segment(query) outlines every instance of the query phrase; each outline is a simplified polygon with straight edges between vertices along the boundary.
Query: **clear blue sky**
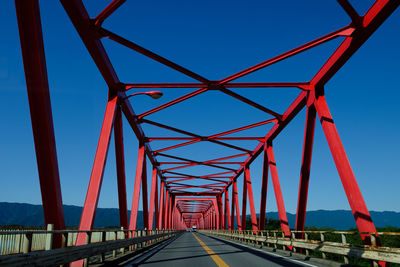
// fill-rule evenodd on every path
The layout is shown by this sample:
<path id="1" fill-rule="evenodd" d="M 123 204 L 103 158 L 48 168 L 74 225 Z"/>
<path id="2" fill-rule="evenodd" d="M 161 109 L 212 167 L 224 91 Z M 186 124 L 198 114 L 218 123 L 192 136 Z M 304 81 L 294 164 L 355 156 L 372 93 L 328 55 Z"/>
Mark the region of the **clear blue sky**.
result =
<path id="1" fill-rule="evenodd" d="M 212 80 L 220 79 L 349 24 L 349 19 L 336 1 L 265 1 L 259 0 L 237 1 L 174 1 L 129 1 L 104 23 L 105 27 Z M 326 86 L 326 97 L 353 169 L 369 209 L 400 211 L 400 163 L 399 118 L 400 14 L 398 9 L 337 74 Z M 106 103 L 107 87 L 58 0 L 40 0 L 51 97 L 63 198 L 65 204 L 83 205 Z M 41 200 L 15 11 L 13 1 L 0 1 L 0 21 L 2 28 L 0 47 L 0 156 L 1 175 L 0 201 L 41 204 Z M 211 134 L 266 119 L 265 114 L 218 92 L 212 91 L 153 115 L 150 119 L 205 135 Z M 350 209 L 320 125 L 317 120 L 307 210 L 326 209 Z M 276 140 L 274 145 L 279 174 L 287 212 L 296 210 L 305 114 L 303 110 Z M 193 82 L 189 78 L 152 61 L 109 40 L 103 40 L 121 82 Z M 257 82 L 280 81 L 308 81 L 342 40 L 338 39 L 239 80 Z M 235 91 L 278 112 L 283 112 L 298 92 L 297 88 L 283 89 L 236 89 Z M 114 145 L 111 141 L 99 207 L 118 207 L 117 196 Z M 137 140 L 124 122 L 128 203 L 130 208 L 137 153 Z M 153 100 L 145 96 L 138 96 L 132 99 L 134 110 L 139 113 L 184 94 L 193 89 L 165 89 L 163 99 Z M 220 156 L 213 145 L 202 143 L 190 149 L 178 149 L 174 154 L 201 160 Z M 257 213 L 259 206 L 262 156 L 251 165 L 253 185 Z M 102 10 L 110 0 L 86 0 L 85 4 L 92 18 Z M 276 207 L 271 180 L 268 188 L 267 211 L 275 211 Z M 151 127 L 143 126 L 148 136 L 179 136 Z M 373 1 L 351 1 L 360 14 L 364 14 Z M 264 135 L 269 127 L 261 127 L 248 134 Z M 257 143 L 249 142 L 242 145 L 253 149 Z M 207 172 L 205 168 L 195 167 L 192 171 Z M 157 149 L 161 145 L 154 142 L 153 147 Z M 243 183 L 239 181 L 239 193 Z"/>

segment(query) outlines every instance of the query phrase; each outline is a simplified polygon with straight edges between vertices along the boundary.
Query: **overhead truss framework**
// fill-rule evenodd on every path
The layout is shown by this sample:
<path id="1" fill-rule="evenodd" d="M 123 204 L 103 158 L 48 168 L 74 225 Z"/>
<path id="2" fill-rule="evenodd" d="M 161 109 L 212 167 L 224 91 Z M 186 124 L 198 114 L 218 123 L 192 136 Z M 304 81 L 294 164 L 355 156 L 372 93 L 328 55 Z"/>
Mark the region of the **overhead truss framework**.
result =
<path id="1" fill-rule="evenodd" d="M 139 200 L 142 194 L 144 226 L 148 228 L 183 228 L 195 225 L 201 228 L 225 229 L 246 229 L 247 200 L 250 208 L 252 230 L 264 229 L 265 221 L 268 171 L 272 179 L 282 230 L 289 230 L 273 148 L 273 141 L 279 134 L 303 108 L 307 109 L 296 221 L 296 230 L 304 230 L 315 121 L 318 116 L 324 132 L 358 228 L 360 232 L 375 232 L 375 228 L 358 186 L 326 101 L 324 93 L 324 86 L 374 32 L 395 10 L 400 4 L 400 0 L 377 0 L 363 16 L 359 15 L 347 0 L 337 0 L 351 19 L 351 24 L 220 80 L 210 80 L 147 49 L 103 27 L 103 22 L 127 0 L 113 0 L 96 18 L 90 18 L 81 0 L 60 0 L 65 10 L 98 68 L 109 88 L 108 100 L 79 228 L 84 231 L 92 228 L 96 210 L 112 131 L 114 131 L 120 216 L 121 227 L 136 229 Z M 42 192 L 54 192 L 46 198 L 42 193 L 46 223 L 55 223 L 58 229 L 64 228 L 62 204 L 47 82 L 39 12 L 37 0 L 16 0 L 17 12 L 28 92 L 36 90 L 47 90 L 47 94 L 40 95 L 41 99 L 29 98 Z M 219 91 L 265 113 L 267 118 L 260 122 L 206 136 L 150 120 L 148 116 L 211 90 Z M 192 83 L 137 83 L 120 81 L 102 43 L 102 38 L 107 38 L 148 57 L 197 81 Z M 310 81 L 284 82 L 239 83 L 234 81 L 240 78 L 339 37 L 344 39 Z M 126 91 L 137 88 L 195 88 L 191 92 L 140 114 L 135 113 L 127 97 Z M 298 95 L 282 114 L 242 96 L 228 88 L 271 88 L 282 88 L 289 87 L 298 88 Z M 126 119 L 139 141 L 138 157 L 130 218 L 128 222 L 125 176 L 125 169 L 122 124 L 122 115 Z M 199 142 L 210 142 L 221 148 L 229 147 L 238 153 L 200 161 L 174 155 L 175 148 L 193 145 Z M 257 222 L 250 171 L 250 165 L 261 153 L 264 157 L 259 218 Z M 146 136 L 142 127 L 143 123 L 175 132 L 180 137 Z M 264 136 L 233 137 L 229 135 L 271 123 L 272 127 Z M 190 167 L 200 165 L 215 169 L 214 173 L 203 175 L 184 172 Z M 259 142 L 255 149 L 231 144 L 231 140 L 238 141 L 253 140 Z M 153 150 L 150 144 L 155 141 L 180 141 L 180 143 Z M 148 159 L 152 166 L 150 199 L 148 202 L 146 163 Z M 237 181 L 243 175 L 242 211 L 239 210 L 239 197 L 237 191 Z M 78 234 L 76 245 L 84 244 L 86 237 Z M 40 163 L 44 160 L 50 161 L 51 173 Z M 44 118 L 47 124 L 35 124 L 36 116 Z M 363 234 L 362 238 L 367 245 L 370 241 L 369 234 Z M 46 103 L 48 109 L 38 109 L 42 100 Z M 52 152 L 42 150 L 41 145 L 46 145 Z M 231 199 L 227 190 L 231 187 Z M 59 205 L 45 205 L 55 202 Z"/>

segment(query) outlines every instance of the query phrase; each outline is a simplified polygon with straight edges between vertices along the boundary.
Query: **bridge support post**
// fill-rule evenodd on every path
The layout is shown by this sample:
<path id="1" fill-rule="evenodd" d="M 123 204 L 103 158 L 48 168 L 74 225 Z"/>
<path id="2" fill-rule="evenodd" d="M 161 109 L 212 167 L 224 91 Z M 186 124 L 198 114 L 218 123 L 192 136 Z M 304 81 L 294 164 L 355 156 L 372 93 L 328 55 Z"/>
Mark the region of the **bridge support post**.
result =
<path id="1" fill-rule="evenodd" d="M 227 190 L 226 188 L 225 195 L 225 225 L 225 229 L 227 229 L 231 230 L 232 228 L 231 224 L 230 211 L 229 194 L 228 188 Z"/>
<path id="2" fill-rule="evenodd" d="M 243 229 L 241 227 L 241 223 L 240 212 L 238 196 L 237 187 L 237 180 L 233 181 L 232 190 L 232 210 L 231 208 L 232 214 L 232 221 L 231 219 L 232 228 L 234 228 L 235 211 L 236 211 L 236 215 L 237 229 L 239 230 Z"/>
<path id="3" fill-rule="evenodd" d="M 219 215 L 219 226 L 218 224 L 219 229 L 224 229 L 225 227 L 224 213 L 223 210 L 222 195 L 218 195 L 220 196 L 217 196 L 217 207 Z"/>
<path id="4" fill-rule="evenodd" d="M 165 209 L 164 190 L 165 192 L 164 185 L 165 184 L 164 180 L 161 180 L 160 191 L 159 208 L 158 221 L 158 225 L 155 227 L 158 229 L 164 229 L 164 219 Z"/>
<path id="5" fill-rule="evenodd" d="M 157 170 L 153 165 L 152 176 L 151 193 L 150 197 L 149 216 L 149 229 L 152 230 L 153 228 L 153 218 L 154 218 L 157 229 L 158 221 L 158 181 Z"/>
<path id="6" fill-rule="evenodd" d="M 122 121 L 121 108 L 118 104 L 115 115 L 114 128 L 115 151 L 116 157 L 117 179 L 118 189 L 119 211 L 120 221 L 120 226 L 125 228 L 123 229 L 128 229 L 128 215 L 126 191 L 126 185 L 125 166 L 124 153 L 123 136 Z"/>
<path id="7" fill-rule="evenodd" d="M 248 185 L 246 186 L 247 188 L 249 201 L 249 205 L 250 209 L 252 226 L 252 230 L 258 230 L 257 221 L 255 210 L 253 194 L 252 185 L 251 181 L 250 170 L 249 165 L 246 169 L 245 167 L 244 179 L 245 177 L 244 182 Z"/>
<path id="8" fill-rule="evenodd" d="M 168 226 L 169 209 L 170 201 L 169 191 L 167 188 L 166 193 L 165 201 L 164 216 L 164 221 L 163 223 L 164 229 L 169 229 Z"/>
<path id="9" fill-rule="evenodd" d="M 246 175 L 246 171 L 248 167 L 246 164 L 244 174 L 243 173 L 244 178 L 243 180 L 242 205 L 242 209 L 241 220 L 242 220 L 241 224 L 242 230 L 246 230 L 246 218 L 247 200 L 247 188 Z"/>
<path id="10" fill-rule="evenodd" d="M 376 232 L 376 230 L 356 180 L 338 133 L 333 120 L 324 96 L 323 94 L 315 99 L 314 103 L 318 115 L 336 166 L 347 197 L 359 231 L 362 232 Z M 365 244 L 371 244 L 370 236 L 365 234 L 360 236 Z"/>
<path id="11" fill-rule="evenodd" d="M 281 226 L 281 230 L 286 234 L 284 235 L 290 237 L 290 231 L 285 208 L 281 189 L 276 163 L 274 156 L 272 144 L 272 142 L 268 142 L 267 145 L 267 151 L 269 163 L 268 164 L 270 168 L 272 181 L 273 183 L 274 191 L 276 199 L 280 221 Z"/>
<path id="12" fill-rule="evenodd" d="M 86 230 L 90 230 L 93 226 L 95 214 L 97 207 L 105 166 L 108 150 L 110 139 L 111 132 L 113 124 L 117 101 L 117 96 L 109 100 L 107 104 L 102 127 L 93 166 L 89 184 L 87 193 L 83 209 L 79 227 L 79 230 L 83 231 Z M 85 244 L 85 233 L 78 233 L 76 245 L 81 245 Z"/>
<path id="13" fill-rule="evenodd" d="M 140 187 L 142 182 L 147 178 L 146 171 L 146 164 L 145 143 L 139 143 L 139 148 L 137 162 L 134 189 L 132 200 L 131 215 L 130 217 L 129 230 L 136 230 L 137 220 L 138 209 L 140 194 Z M 146 204 L 143 196 L 143 213 L 144 227 L 147 227 L 147 219 L 145 219 L 145 213 L 144 209 L 147 208 L 147 194 L 146 197 Z M 146 184 L 146 194 L 147 192 L 147 182 Z M 143 189 L 145 187 L 142 185 Z M 144 196 L 144 191 L 143 194 Z"/>
<path id="14" fill-rule="evenodd" d="M 65 229 L 65 225 L 62 198 L 55 139 L 51 105 L 43 40 L 39 5 L 38 0 L 16 0 L 15 3 L 24 68 L 32 126 L 39 177 L 45 225 L 53 224 L 56 230 L 60 230 Z M 53 247 L 58 248 L 62 246 L 62 235 L 55 235 L 53 242 Z"/>
<path id="15" fill-rule="evenodd" d="M 217 198 L 216 198 L 212 200 L 213 204 L 213 213 L 215 218 L 214 225 L 215 229 L 219 230 L 221 229 L 220 226 L 221 226 L 220 219 L 220 215 L 218 202 Z"/>
<path id="16" fill-rule="evenodd" d="M 262 176 L 261 197 L 260 205 L 259 222 L 259 230 L 264 230 L 265 228 L 266 205 L 267 196 L 268 176 L 268 160 L 267 149 L 267 145 L 268 144 L 264 143 L 263 156 L 263 169 Z"/>
<path id="17" fill-rule="evenodd" d="M 146 158 L 145 156 L 143 164 L 142 181 L 142 196 L 143 216 L 143 222 L 144 228 L 149 229 L 149 221 L 148 204 L 147 177 L 147 167 Z"/>
<path id="18" fill-rule="evenodd" d="M 295 229 L 298 231 L 303 231 L 305 226 L 306 211 L 309 181 L 311 164 L 312 152 L 315 126 L 316 112 L 314 105 L 307 106 L 307 108 L 305 129 L 302 160 L 301 167 L 299 189 Z M 304 234 L 297 234 L 297 237 L 303 238 Z"/>

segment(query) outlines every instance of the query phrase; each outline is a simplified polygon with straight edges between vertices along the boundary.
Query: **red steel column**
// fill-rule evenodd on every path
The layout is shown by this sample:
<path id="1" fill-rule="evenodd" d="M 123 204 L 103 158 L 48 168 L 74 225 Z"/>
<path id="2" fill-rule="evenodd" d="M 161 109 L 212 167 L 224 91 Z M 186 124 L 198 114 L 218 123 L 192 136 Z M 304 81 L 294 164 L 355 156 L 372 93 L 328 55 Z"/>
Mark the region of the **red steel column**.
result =
<path id="1" fill-rule="evenodd" d="M 246 175 L 246 171 L 248 168 L 248 166 L 245 166 L 245 170 L 243 174 L 243 185 L 242 202 L 242 215 L 241 220 L 242 218 L 242 223 L 241 225 L 243 230 L 246 230 L 246 218 L 247 198 L 247 188 Z"/>
<path id="2" fill-rule="evenodd" d="M 268 163 L 267 146 L 265 142 L 264 147 L 263 170 L 262 176 L 261 197 L 260 205 L 259 222 L 259 230 L 265 230 L 265 226 L 266 206 L 267 195 L 268 177 Z"/>
<path id="3" fill-rule="evenodd" d="M 225 193 L 225 228 L 223 229 L 227 229 L 231 230 L 232 229 L 231 224 L 230 211 L 229 194 L 228 188 Z"/>
<path id="4" fill-rule="evenodd" d="M 112 129 L 115 111 L 116 109 L 117 97 L 112 98 L 114 99 L 109 100 L 107 104 L 102 127 L 93 166 L 89 184 L 87 193 L 83 209 L 79 227 L 79 230 L 90 230 L 93 225 L 99 197 L 103 176 L 106 161 L 110 140 L 111 131 Z M 76 241 L 76 245 L 81 245 L 85 244 L 86 237 L 86 233 L 79 233 Z"/>
<path id="5" fill-rule="evenodd" d="M 175 205 L 175 198 L 171 193 L 170 200 L 170 204 L 169 211 L 170 209 L 169 213 L 170 211 L 169 216 L 170 214 L 169 219 L 169 228 L 172 229 L 172 213 L 174 209 Z"/>
<path id="6" fill-rule="evenodd" d="M 249 199 L 250 212 L 251 214 L 252 230 L 258 230 L 257 224 L 257 220 L 255 210 L 253 194 L 251 181 L 250 170 L 248 166 L 246 169 L 245 167 L 244 179 L 245 177 L 244 182 L 248 183 L 247 184 L 247 191 Z"/>
<path id="7" fill-rule="evenodd" d="M 164 217 L 165 211 L 164 190 L 164 180 L 161 180 L 160 191 L 159 210 L 158 225 L 155 227 L 158 229 L 163 229 L 164 227 Z"/>
<path id="8" fill-rule="evenodd" d="M 221 225 L 220 222 L 220 215 L 218 202 L 217 198 L 216 198 L 212 200 L 213 202 L 214 211 L 215 217 L 215 229 L 218 229 L 219 230 Z"/>
<path id="9" fill-rule="evenodd" d="M 237 228 L 238 230 L 242 230 L 241 223 L 240 212 L 238 196 L 237 187 L 237 181 L 234 181 L 232 186 L 232 226 L 234 229 L 234 219 L 235 209 L 236 211 L 236 216 Z"/>
<path id="10" fill-rule="evenodd" d="M 164 226 L 165 228 L 163 229 L 169 229 L 168 226 L 169 213 L 170 199 L 169 191 L 167 189 L 166 191 L 166 199 L 164 211 L 165 215 L 164 220 Z"/>
<path id="11" fill-rule="evenodd" d="M 145 170 L 145 164 L 146 158 L 145 151 L 145 147 L 144 143 L 140 143 L 139 146 L 137 161 L 136 172 L 135 180 L 134 189 L 132 200 L 131 214 L 130 218 L 129 229 L 131 230 L 136 230 L 137 220 L 138 209 L 140 194 L 140 188 L 143 177 L 143 173 Z"/>
<path id="12" fill-rule="evenodd" d="M 273 150 L 272 143 L 268 142 L 267 145 L 267 151 L 272 180 L 278 209 L 279 217 L 280 217 L 281 229 L 285 232 L 285 236 L 290 236 L 289 230 L 290 231 L 284 204 L 281 188 L 278 174 L 277 169 L 276 162 L 274 156 Z"/>
<path id="13" fill-rule="evenodd" d="M 152 176 L 151 193 L 150 198 L 149 217 L 149 229 L 151 230 L 153 227 L 153 218 L 156 217 L 155 220 L 157 223 L 158 215 L 157 217 L 158 203 L 158 192 L 157 194 L 158 188 L 158 183 L 157 170 L 153 165 Z"/>
<path id="14" fill-rule="evenodd" d="M 352 170 L 348 159 L 336 128 L 325 99 L 324 95 L 317 97 L 314 103 L 324 132 L 340 177 L 357 225 L 359 232 L 376 232 L 376 230 L 356 180 Z M 364 243 L 370 243 L 369 237 L 365 235 L 361 235 Z"/>
<path id="15" fill-rule="evenodd" d="M 223 204 L 222 199 L 222 195 L 218 195 L 220 196 L 217 196 L 217 200 L 219 216 L 219 223 L 218 227 L 221 229 L 224 229 L 225 227 L 224 219 Z"/>
<path id="16" fill-rule="evenodd" d="M 148 203 L 147 184 L 147 167 L 146 158 L 145 156 L 143 164 L 142 181 L 142 195 L 143 215 L 143 227 L 149 229 L 149 223 L 148 218 L 149 220 L 148 207 Z"/>
<path id="17" fill-rule="evenodd" d="M 308 189 L 310 173 L 312 153 L 314 134 L 315 125 L 316 113 L 315 107 L 312 105 L 307 107 L 306 122 L 305 129 L 305 133 L 303 147 L 303 152 L 301 168 L 298 201 L 296 217 L 296 224 L 295 229 L 299 231 L 303 231 L 305 226 L 305 222 L 307 201 Z M 302 235 L 299 236 L 302 237 Z"/>
<path id="18" fill-rule="evenodd" d="M 115 113 L 114 130 L 115 151 L 116 157 L 117 179 L 118 188 L 119 210 L 120 222 L 120 226 L 125 228 L 123 229 L 128 229 L 128 211 L 127 207 L 126 186 L 125 166 L 124 157 L 123 132 L 122 125 L 122 121 L 121 110 L 120 106 L 118 106 Z"/>
<path id="19" fill-rule="evenodd" d="M 27 88 L 31 119 L 35 148 L 39 177 L 45 224 L 54 224 L 55 231 L 65 229 L 64 215 L 58 165 L 50 97 L 45 56 L 42 33 L 39 5 L 37 0 L 16 0 L 15 2 L 23 61 Z M 61 247 L 61 237 L 56 235 L 53 242 L 54 248 Z"/>

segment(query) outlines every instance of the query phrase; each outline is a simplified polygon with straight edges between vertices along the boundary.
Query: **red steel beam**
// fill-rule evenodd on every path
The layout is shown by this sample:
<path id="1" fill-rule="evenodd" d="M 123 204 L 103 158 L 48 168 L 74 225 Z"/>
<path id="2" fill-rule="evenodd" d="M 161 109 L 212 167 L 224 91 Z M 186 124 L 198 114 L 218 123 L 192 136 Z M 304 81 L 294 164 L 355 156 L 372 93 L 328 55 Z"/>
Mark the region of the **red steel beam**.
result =
<path id="1" fill-rule="evenodd" d="M 102 23 L 116 10 L 124 3 L 127 1 L 125 0 L 113 0 L 99 15 L 98 14 L 94 20 L 94 25 L 97 27 L 101 27 Z"/>
<path id="2" fill-rule="evenodd" d="M 190 93 L 173 100 L 166 103 L 150 110 L 139 115 L 138 114 L 138 119 L 140 120 L 147 116 L 159 111 L 176 104 L 193 97 L 197 95 L 201 94 L 207 91 L 209 89 L 205 88 L 201 88 L 199 89 L 194 91 Z"/>
<path id="3" fill-rule="evenodd" d="M 377 0 L 364 16 L 362 22 L 362 27 L 356 28 L 351 36 L 346 37 L 344 41 L 341 44 L 312 79 L 309 84 L 316 88 L 322 88 L 333 76 L 350 58 L 374 32 L 394 11 L 400 4 L 400 1 L 396 0 Z"/>
<path id="4" fill-rule="evenodd" d="M 156 225 L 156 228 L 159 229 L 164 228 L 165 207 L 165 203 L 164 196 L 165 191 L 164 187 L 165 181 L 163 180 L 161 180 L 160 191 L 159 209 L 158 225 Z"/>
<path id="5" fill-rule="evenodd" d="M 320 96 L 315 100 L 314 104 L 324 132 L 341 180 L 354 217 L 358 228 L 360 232 L 376 232 L 376 230 L 356 180 L 338 133 L 328 107 L 324 96 Z M 360 235 L 365 243 L 370 243 L 369 236 L 365 235 Z"/>
<path id="6" fill-rule="evenodd" d="M 218 89 L 220 90 L 220 91 L 237 99 L 251 106 L 275 117 L 280 120 L 282 116 L 282 115 L 275 112 L 255 102 L 236 93 L 232 91 L 222 87 Z"/>
<path id="7" fill-rule="evenodd" d="M 225 229 L 232 230 L 231 218 L 230 213 L 230 207 L 229 194 L 229 190 L 225 191 L 225 207 L 224 205 L 225 210 L 224 215 L 225 213 L 225 218 L 224 216 L 225 222 Z"/>
<path id="8" fill-rule="evenodd" d="M 257 221 L 255 210 L 253 193 L 251 179 L 249 166 L 246 169 L 245 167 L 244 179 L 244 183 L 246 183 L 246 187 L 248 195 L 249 201 L 249 205 L 251 216 L 252 230 L 258 230 Z"/>
<path id="9" fill-rule="evenodd" d="M 348 0 L 338 0 L 338 2 L 349 16 L 352 20 L 352 24 L 356 27 L 357 27 L 361 26 L 362 20 L 362 19 L 358 14 L 357 12 L 349 2 Z"/>
<path id="10" fill-rule="evenodd" d="M 262 140 L 265 138 L 263 137 L 204 137 L 200 138 L 182 137 L 150 137 L 146 140 L 150 142 L 157 140 L 160 141 L 160 140 L 164 141 L 183 140 L 192 140 L 207 141 L 203 139 L 223 140 Z"/>
<path id="11" fill-rule="evenodd" d="M 64 8 L 86 47 L 93 59 L 102 76 L 109 87 L 114 90 L 118 89 L 120 86 L 120 82 L 115 71 L 105 50 L 100 40 L 100 37 L 96 30 L 92 25 L 90 18 L 81 0 L 60 0 Z"/>
<path id="12" fill-rule="evenodd" d="M 285 236 L 290 237 L 290 231 L 286 212 L 282 193 L 278 174 L 277 169 L 276 162 L 274 156 L 273 150 L 272 143 L 268 143 L 267 145 L 268 163 L 270 170 L 276 199 L 280 221 L 281 226 L 281 230 L 285 232 Z"/>
<path id="13" fill-rule="evenodd" d="M 117 96 L 108 101 L 101 130 L 90 179 L 86 197 L 79 226 L 80 231 L 90 230 L 93 226 L 96 211 L 103 177 L 106 160 L 110 141 L 111 132 L 113 125 L 114 117 L 117 101 Z M 85 244 L 86 240 L 86 232 L 79 232 L 76 241 L 76 246 Z"/>
<path id="14" fill-rule="evenodd" d="M 272 141 L 287 125 L 301 110 L 306 104 L 307 96 L 307 92 L 303 90 L 296 98 L 289 107 L 284 113 L 281 121 L 277 124 L 275 124 L 267 134 L 265 138 L 266 142 L 268 140 Z M 252 163 L 263 150 L 264 143 L 260 143 L 252 152 L 249 157 L 245 160 L 244 164 L 247 165 Z M 232 183 L 234 181 L 243 173 L 244 167 L 243 165 L 236 173 L 232 180 L 227 187 L 229 187 Z"/>
<path id="15" fill-rule="evenodd" d="M 137 220 L 138 208 L 139 204 L 140 192 L 140 188 L 143 178 L 143 173 L 146 172 L 145 164 L 146 160 L 145 148 L 144 144 L 140 143 L 139 146 L 137 161 L 134 188 L 132 199 L 131 215 L 130 217 L 129 230 L 136 230 Z"/>
<path id="16" fill-rule="evenodd" d="M 147 182 L 147 163 L 146 158 L 145 156 L 143 164 L 142 181 L 142 196 L 143 216 L 143 224 L 145 228 L 150 229 L 149 222 L 148 205 L 148 201 Z"/>
<path id="17" fill-rule="evenodd" d="M 261 193 L 260 207 L 259 220 L 259 230 L 265 230 L 265 226 L 266 206 L 267 195 L 268 179 L 268 162 L 267 147 L 264 143 L 263 164 L 262 180 Z"/>
<path id="18" fill-rule="evenodd" d="M 199 81 L 203 83 L 208 83 L 209 81 L 205 78 L 179 65 L 145 48 L 114 33 L 103 28 L 98 31 L 104 37 L 106 37 L 114 41 L 135 51 L 148 57 L 179 72 L 187 76 Z"/>
<path id="19" fill-rule="evenodd" d="M 224 87 L 229 88 L 299 88 L 305 90 L 309 83 L 307 82 L 282 82 L 278 83 L 270 82 L 251 82 L 247 83 L 228 83 L 224 84 Z M 203 83 L 124 83 L 125 90 L 128 90 L 138 88 L 144 89 L 159 88 L 195 88 L 206 87 L 210 85 Z"/>
<path id="20" fill-rule="evenodd" d="M 39 4 L 37 0 L 16 0 L 15 2 L 21 47 L 28 97 L 34 141 L 39 177 L 45 224 L 53 224 L 55 230 L 61 230 L 65 229 L 65 225 L 61 190 L 53 122 L 45 56 L 43 41 Z M 56 235 L 53 242 L 53 246 L 58 249 L 62 244 L 61 236 Z"/>
<path id="21" fill-rule="evenodd" d="M 152 121 L 150 121 L 146 119 L 141 119 L 140 121 L 144 123 L 151 124 L 151 125 L 177 132 L 186 135 L 201 139 L 203 137 L 201 136 L 187 131 L 181 130 L 176 128 Z M 245 149 L 235 146 L 222 142 L 215 140 L 206 140 L 208 141 L 217 144 L 235 149 L 249 153 L 252 151 Z M 156 154 L 160 152 L 172 149 L 191 144 L 195 143 L 200 141 L 195 140 L 197 141 L 192 141 L 161 149 L 158 150 L 153 153 L 157 153 Z"/>
<path id="22" fill-rule="evenodd" d="M 315 125 L 316 113 L 315 107 L 312 105 L 307 108 L 306 119 L 302 159 L 300 177 L 298 200 L 296 216 L 296 220 L 295 229 L 299 231 L 304 231 L 306 214 L 307 198 L 310 173 L 312 153 L 314 134 Z"/>
<path id="23" fill-rule="evenodd" d="M 163 229 L 168 229 L 168 219 L 169 207 L 170 195 L 168 190 L 166 190 L 165 202 L 164 211 L 163 210 L 164 216 L 163 225 Z"/>
<path id="24" fill-rule="evenodd" d="M 123 229 L 128 229 L 128 211 L 127 206 L 126 187 L 125 164 L 124 156 L 123 133 L 122 123 L 121 108 L 119 105 L 116 110 L 114 125 L 114 136 L 115 146 L 116 162 L 117 176 L 118 192 L 119 206 L 120 226 L 125 228 Z"/>
<path id="25" fill-rule="evenodd" d="M 246 230 L 246 221 L 247 217 L 246 213 L 247 205 L 247 184 L 245 175 L 248 168 L 248 166 L 243 166 L 245 167 L 243 183 L 242 198 L 242 212 L 241 217 L 242 221 L 241 224 L 242 230 Z"/>
<path id="26" fill-rule="evenodd" d="M 355 29 L 349 26 L 344 27 L 344 28 L 337 30 L 322 37 L 316 39 L 312 41 L 293 49 L 282 54 L 260 63 L 230 76 L 220 81 L 220 84 L 224 84 L 227 83 L 256 71 L 276 63 L 280 61 L 300 53 L 312 48 L 341 36 L 350 36 L 353 31 Z"/>

